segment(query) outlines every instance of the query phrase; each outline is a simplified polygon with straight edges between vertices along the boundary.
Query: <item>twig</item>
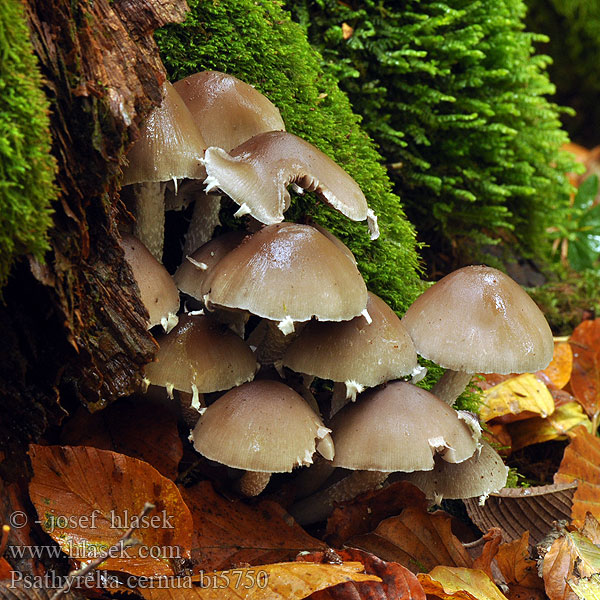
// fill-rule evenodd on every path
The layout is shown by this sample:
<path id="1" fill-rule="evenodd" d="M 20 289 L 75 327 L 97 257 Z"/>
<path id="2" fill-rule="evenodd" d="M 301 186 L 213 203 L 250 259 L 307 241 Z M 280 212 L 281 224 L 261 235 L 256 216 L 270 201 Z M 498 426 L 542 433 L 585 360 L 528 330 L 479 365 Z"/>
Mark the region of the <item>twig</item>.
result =
<path id="1" fill-rule="evenodd" d="M 153 504 L 146 502 L 141 513 L 134 522 L 135 524 L 127 530 L 123 536 L 112 546 L 101 555 L 80 569 L 72 571 L 68 574 L 64 585 L 51 596 L 50 600 L 56 600 L 71 587 L 71 583 L 75 578 L 84 576 L 94 569 L 98 566 L 113 554 L 122 551 L 126 543 L 130 540 L 133 533 L 138 527 L 142 520 L 149 512 L 155 508 Z"/>

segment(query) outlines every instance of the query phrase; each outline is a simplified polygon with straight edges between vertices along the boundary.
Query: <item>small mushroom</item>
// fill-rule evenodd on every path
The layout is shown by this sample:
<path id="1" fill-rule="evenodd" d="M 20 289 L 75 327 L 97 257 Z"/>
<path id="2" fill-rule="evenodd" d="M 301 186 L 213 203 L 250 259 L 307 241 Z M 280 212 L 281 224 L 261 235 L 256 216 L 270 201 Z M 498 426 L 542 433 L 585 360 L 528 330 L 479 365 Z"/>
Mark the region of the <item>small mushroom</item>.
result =
<path id="1" fill-rule="evenodd" d="M 409 308 L 402 320 L 411 337 L 419 354 L 448 369 L 431 392 L 450 404 L 463 392 L 474 373 L 498 373 L 502 374 L 532 372 L 545 368 L 552 359 L 554 346 L 551 330 L 544 316 L 535 303 L 519 285 L 501 271 L 485 266 L 467 266 L 451 273 L 427 289 Z"/>
<path id="2" fill-rule="evenodd" d="M 311 464 L 318 444 L 329 455 L 331 451 L 331 442 L 328 429 L 300 395 L 286 385 L 276 381 L 260 380 L 242 385 L 229 391 L 208 407 L 197 423 L 190 437 L 196 450 L 208 459 L 246 471 L 239 483 L 240 490 L 246 495 L 253 496 L 258 494 L 266 487 L 272 473 L 292 471 L 294 467 Z"/>
<path id="3" fill-rule="evenodd" d="M 282 364 L 296 372 L 331 380 L 345 387 L 341 394 L 338 385 L 332 401 L 332 414 L 336 412 L 349 400 L 355 401 L 357 394 L 369 387 L 374 387 L 388 381 L 413 374 L 418 370 L 417 356 L 412 341 L 398 317 L 385 302 L 370 292 L 366 308 L 371 322 L 361 315 L 349 321 L 337 322 L 310 321 L 287 349 L 282 359 Z"/>
<path id="4" fill-rule="evenodd" d="M 173 279 L 165 268 L 148 250 L 143 243 L 133 236 L 123 233 L 120 245 L 124 252 L 125 258 L 132 271 L 140 292 L 140 298 L 149 314 L 148 329 L 160 324 L 167 333 L 178 323 L 177 313 L 180 305 L 179 293 Z"/>
<path id="5" fill-rule="evenodd" d="M 273 224 L 283 221 L 283 214 L 290 204 L 289 185 L 294 184 L 307 191 L 313 191 L 327 203 L 350 219 L 356 221 L 368 220 L 372 240 L 379 236 L 376 216 L 367 204 L 366 198 L 353 178 L 325 154 L 309 143 L 292 134 L 284 132 L 269 132 L 256 135 L 229 152 L 217 147 L 209 147 L 205 153 L 206 179 L 207 191 L 217 188 L 229 195 L 240 207 L 235 216 L 250 214 L 262 223 Z"/>
<path id="6" fill-rule="evenodd" d="M 141 129 L 140 137 L 134 144 L 127 154 L 129 165 L 124 169 L 122 185 L 134 185 L 135 218 L 134 233 L 158 260 L 162 259 L 164 232 L 164 204 L 165 182 L 184 178 L 199 179 L 206 177 L 202 161 L 206 145 L 183 101 L 170 83 L 166 82 L 163 89 L 163 102 L 150 115 Z"/>
<path id="7" fill-rule="evenodd" d="M 333 503 L 350 499 L 382 483 L 391 472 L 409 472 L 433 469 L 436 455 L 448 462 L 459 463 L 466 460 L 474 454 L 478 446 L 480 431 L 471 428 L 459 413 L 427 391 L 405 382 L 392 382 L 383 387 L 364 393 L 358 402 L 346 406 L 336 415 L 331 424 L 332 434 L 336 451 L 332 466 L 353 470 L 353 474 L 343 479 L 321 492 L 303 500 L 292 507 L 290 512 L 300 524 L 309 524 L 323 519 L 332 511 Z"/>
<path id="8" fill-rule="evenodd" d="M 165 387 L 171 397 L 173 389 L 192 394 L 192 405 L 199 410 L 199 394 L 225 390 L 253 379 L 256 369 L 256 361 L 248 345 L 232 332 L 205 316 L 185 314 L 180 317 L 178 325 L 168 334 L 158 338 L 159 348 L 155 361 L 145 366 L 146 381 L 151 384 Z"/>
<path id="9" fill-rule="evenodd" d="M 213 71 L 204 71 L 189 76 L 175 83 L 174 87 L 183 99 L 208 146 L 214 146 L 229 151 L 259 133 L 286 129 L 278 109 L 262 94 L 250 85 L 231 75 Z M 219 223 L 220 196 L 208 195 L 196 193 L 194 210 L 185 240 L 184 253 L 189 253 L 210 239 L 215 228 Z"/>

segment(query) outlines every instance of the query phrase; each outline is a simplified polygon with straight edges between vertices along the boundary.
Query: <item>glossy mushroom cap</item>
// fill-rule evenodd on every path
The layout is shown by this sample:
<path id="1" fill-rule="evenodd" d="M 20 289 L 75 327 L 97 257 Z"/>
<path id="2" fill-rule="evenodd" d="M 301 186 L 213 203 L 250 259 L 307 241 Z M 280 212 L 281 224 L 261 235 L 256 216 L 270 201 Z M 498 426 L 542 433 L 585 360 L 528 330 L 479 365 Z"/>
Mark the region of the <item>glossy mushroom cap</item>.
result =
<path id="1" fill-rule="evenodd" d="M 125 259 L 131 267 L 133 274 L 140 291 L 140 297 L 149 314 L 148 329 L 161 324 L 166 331 L 177 323 L 177 314 L 180 304 L 179 293 L 173 279 L 163 265 L 155 259 L 145 246 L 136 237 L 123 233 L 120 243 L 125 255 Z"/>
<path id="2" fill-rule="evenodd" d="M 145 366 L 145 374 L 150 383 L 187 392 L 198 393 L 208 393 L 227 389 L 253 379 L 256 368 L 256 361 L 248 345 L 231 331 L 205 316 L 192 316 L 183 314 L 180 318 L 179 323 L 169 334 L 158 338 L 159 348 L 155 361 Z"/>
<path id="3" fill-rule="evenodd" d="M 498 270 L 484 266 L 468 266 L 451 273 L 426 290 L 409 308 L 402 321 L 412 338 L 418 353 L 448 369 L 470 373 L 482 372 L 511 373 L 534 372 L 547 366 L 552 358 L 554 346 L 551 330 L 542 312 L 522 288 L 508 276 Z"/>
<path id="4" fill-rule="evenodd" d="M 209 459 L 235 468 L 266 473 L 289 472 L 296 466 L 311 464 L 317 441 L 328 436 L 329 431 L 302 397 L 286 385 L 275 381 L 261 380 L 245 384 L 229 391 L 208 407 L 196 425 L 191 436 L 195 449 Z"/>
<path id="5" fill-rule="evenodd" d="M 163 103 L 152 112 L 142 127 L 140 136 L 127 155 L 129 166 L 124 169 L 123 185 L 147 182 L 160 182 L 183 178 L 200 179 L 206 175 L 202 162 L 204 151 L 207 146 L 195 124 L 188 108 L 170 83 L 166 82 L 164 86 Z"/>
<path id="6" fill-rule="evenodd" d="M 179 290 L 198 300 L 202 300 L 208 290 L 204 284 L 215 266 L 223 257 L 240 244 L 246 235 L 243 231 L 231 231 L 217 237 L 203 245 L 190 255 L 185 258 L 173 277 Z"/>
<path id="7" fill-rule="evenodd" d="M 338 321 L 351 319 L 364 311 L 367 303 L 367 292 L 365 284 L 354 263 L 332 242 L 311 226 L 292 223 L 284 223 L 265 227 L 254 234 L 245 238 L 243 242 L 218 262 L 205 285 L 211 289 L 205 299 L 208 305 L 247 310 L 253 314 L 275 321 L 309 321 L 313 316 L 320 320 Z"/>
<path id="8" fill-rule="evenodd" d="M 492 493 L 497 492 L 506 485 L 508 470 L 498 453 L 486 442 L 482 442 L 480 451 L 476 451 L 473 456 L 458 464 L 453 464 L 436 458 L 434 468 L 430 471 L 419 471 L 402 475 L 400 479 L 406 479 L 421 489 L 429 499 L 433 499 L 438 503 L 443 499 L 461 499 L 481 496 L 485 497 Z"/>
<path id="9" fill-rule="evenodd" d="M 266 224 L 280 223 L 283 219 L 283 213 L 290 205 L 290 197 L 287 187 L 293 183 L 308 191 L 313 191 L 334 208 L 352 220 L 357 221 L 368 220 L 373 240 L 378 236 L 375 214 L 368 208 L 366 199 L 357 183 L 338 165 L 320 150 L 298 137 L 287 132 L 270 132 L 257 135 L 238 146 L 229 153 L 219 147 L 209 147 L 205 154 L 205 164 L 208 176 L 206 180 L 207 190 L 219 188 L 233 199 L 242 208 L 236 214 L 249 213 L 256 219 Z"/>
<path id="10" fill-rule="evenodd" d="M 190 111 L 208 146 L 216 146 L 229 151 L 257 134 L 270 131 L 285 130 L 285 125 L 277 108 L 263 95 L 250 85 L 230 75 L 214 71 L 203 71 L 189 76 L 175 83 L 174 87 L 180 95 Z"/>
<path id="11" fill-rule="evenodd" d="M 373 321 L 369 324 L 364 316 L 359 316 L 349 321 L 333 323 L 329 322 L 309 322 L 283 355 L 283 365 L 297 372 L 332 380 L 336 382 L 353 382 L 361 387 L 374 387 L 384 382 L 411 374 L 417 368 L 417 356 L 412 341 L 398 317 L 385 302 L 373 294 L 368 294 L 367 311 Z"/>
<path id="12" fill-rule="evenodd" d="M 393 382 L 380 389 L 369 391 L 363 394 L 358 402 L 348 405 L 337 414 L 331 425 L 336 454 L 333 462 L 334 466 L 357 470 L 389 472 L 400 471 L 431 470 L 434 466 L 434 457 L 437 453 L 446 461 L 456 463 L 464 461 L 475 453 L 478 437 L 456 411 L 427 391 L 405 382 Z"/>

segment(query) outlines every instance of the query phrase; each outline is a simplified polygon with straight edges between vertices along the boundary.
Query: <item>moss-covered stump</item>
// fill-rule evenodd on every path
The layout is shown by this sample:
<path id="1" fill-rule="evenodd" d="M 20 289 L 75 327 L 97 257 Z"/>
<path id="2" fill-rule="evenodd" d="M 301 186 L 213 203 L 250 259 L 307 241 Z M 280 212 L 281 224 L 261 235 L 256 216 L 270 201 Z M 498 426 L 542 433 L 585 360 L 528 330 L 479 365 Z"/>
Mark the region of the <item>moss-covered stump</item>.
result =
<path id="1" fill-rule="evenodd" d="M 560 109 L 546 98 L 554 91 L 546 73 L 547 57 L 534 54 L 533 43 L 542 37 L 524 31 L 525 4 L 519 0 L 422 0 L 342 2 L 335 0 L 305 0 L 286 3 L 305 27 L 311 41 L 323 54 L 325 71 L 336 75 L 355 108 L 364 118 L 364 127 L 380 146 L 408 213 L 422 240 L 432 245 L 433 252 L 426 255 L 443 268 L 474 259 L 485 244 L 504 241 L 522 255 L 547 259 L 546 228 L 564 218 L 570 190 L 564 175 L 570 160 L 558 151 L 567 138 L 559 123 Z M 442 249 L 450 255 L 444 263 L 439 254 Z"/>
<path id="2" fill-rule="evenodd" d="M 156 36 L 163 61 L 172 80 L 177 80 L 197 71 L 212 69 L 229 73 L 253 85 L 270 99 L 281 111 L 287 130 L 309 141 L 332 158 L 354 177 L 361 187 L 370 205 L 378 215 L 382 234 L 378 241 L 371 242 L 365 225 L 353 223 L 327 207 L 316 204 L 312 196 L 294 198 L 291 209 L 285 214 L 288 220 L 313 219 L 338 235 L 353 251 L 369 288 L 399 311 L 404 311 L 420 289 L 417 268 L 414 231 L 404 214 L 400 199 L 391 192 L 391 185 L 373 142 L 359 125 L 360 118 L 353 113 L 347 98 L 339 89 L 335 77 L 321 69 L 321 58 L 310 46 L 302 29 L 294 23 L 276 0 L 257 2 L 250 0 L 189 0 L 190 12 L 184 23 L 165 27 L 157 32 Z"/>
<path id="3" fill-rule="evenodd" d="M 6 453 L 24 448 L 24 443 L 40 434 L 46 426 L 59 420 L 64 407 L 82 402 L 98 407 L 136 388 L 140 367 L 151 359 L 157 346 L 145 327 L 147 315 L 139 301 L 137 288 L 117 242 L 116 217 L 121 208 L 118 199 L 118 179 L 126 145 L 137 135 L 140 120 L 160 101 L 160 88 L 166 77 L 152 38 L 153 29 L 184 16 L 185 5 L 182 0 L 169 0 L 72 2 L 59 0 L 50 3 L 30 1 L 24 3 L 32 43 L 45 81 L 45 90 L 51 105 L 50 130 L 53 142 L 52 152 L 57 162 L 56 186 L 58 190 L 45 265 L 33 257 L 19 262 L 4 290 L 5 304 L 0 307 L 0 322 L 4 336 L 0 356 L 0 449 Z M 43 110 L 33 94 L 31 109 L 32 117 L 42 118 Z M 20 60 L 33 60 L 26 46 L 18 51 Z M 19 102 L 27 102 L 29 92 L 25 89 Z M 26 197 L 33 202 L 37 188 Z M 40 231 L 35 237 L 43 244 L 44 238 Z M 18 0 L 9 0 L 9 4 L 20 5 Z"/>

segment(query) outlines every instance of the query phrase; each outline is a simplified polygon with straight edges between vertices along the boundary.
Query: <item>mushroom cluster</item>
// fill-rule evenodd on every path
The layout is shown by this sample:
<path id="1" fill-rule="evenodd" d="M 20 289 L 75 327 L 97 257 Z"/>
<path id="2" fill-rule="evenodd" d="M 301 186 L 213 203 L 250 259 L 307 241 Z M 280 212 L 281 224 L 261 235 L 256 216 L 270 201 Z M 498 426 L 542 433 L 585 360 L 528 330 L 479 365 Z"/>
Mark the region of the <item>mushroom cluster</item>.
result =
<path id="1" fill-rule="evenodd" d="M 433 498 L 456 495 L 456 472 L 471 472 L 479 462 L 494 473 L 460 497 L 483 495 L 504 485 L 507 470 L 489 446 L 482 447 L 477 419 L 450 406 L 473 372 L 530 370 L 552 358 L 544 318 L 531 312 L 530 298 L 500 272 L 484 267 L 468 267 L 435 284 L 413 304 L 402 321 L 382 299 L 368 291 L 350 250 L 331 233 L 316 226 L 282 221 L 292 199 L 287 188 L 311 191 L 351 220 L 367 220 L 372 240 L 378 236 L 376 219 L 356 182 L 334 162 L 305 141 L 287 132 L 278 110 L 251 86 L 223 73 L 204 72 L 165 87 L 164 103 L 146 123 L 144 137 L 134 145 L 124 180 L 134 189 L 137 238 L 123 235 L 123 247 L 150 315 L 148 326 L 164 325 L 155 362 L 146 365 L 145 383 L 164 388 L 171 398 L 178 394 L 186 408 L 192 446 L 207 459 L 239 470 L 238 490 L 247 495 L 260 494 L 273 474 L 316 463 L 307 474 L 316 480 L 325 479 L 336 467 L 353 473 L 293 506 L 293 514 L 304 523 L 325 517 L 333 503 L 382 483 L 390 473 L 420 473 L 413 480 Z M 184 244 L 184 259 L 172 278 L 161 264 L 165 209 L 181 208 L 193 202 L 194 208 Z M 234 216 L 246 218 L 247 231 L 216 234 L 221 197 L 226 195 L 239 207 Z M 417 352 L 450 370 L 432 394 L 414 385 L 424 373 L 417 361 Z M 313 387 L 315 378 L 331 383 Z M 142 254 L 150 266 L 140 266 Z M 174 125 L 176 114 L 185 115 Z"/>

